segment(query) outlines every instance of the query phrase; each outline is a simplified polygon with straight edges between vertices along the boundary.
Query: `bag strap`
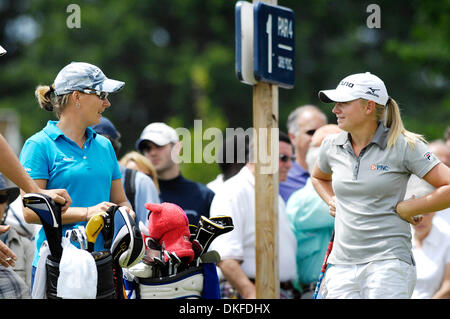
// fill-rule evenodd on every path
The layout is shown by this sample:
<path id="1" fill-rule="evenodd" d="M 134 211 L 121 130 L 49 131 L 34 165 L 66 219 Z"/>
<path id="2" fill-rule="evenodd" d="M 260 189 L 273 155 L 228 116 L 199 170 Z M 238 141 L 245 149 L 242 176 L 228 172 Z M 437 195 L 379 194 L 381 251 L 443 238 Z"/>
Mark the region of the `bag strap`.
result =
<path id="1" fill-rule="evenodd" d="M 135 179 L 137 170 L 126 168 L 125 173 L 125 182 L 124 180 L 125 188 L 125 192 L 128 199 L 134 211 L 135 209 Z"/>

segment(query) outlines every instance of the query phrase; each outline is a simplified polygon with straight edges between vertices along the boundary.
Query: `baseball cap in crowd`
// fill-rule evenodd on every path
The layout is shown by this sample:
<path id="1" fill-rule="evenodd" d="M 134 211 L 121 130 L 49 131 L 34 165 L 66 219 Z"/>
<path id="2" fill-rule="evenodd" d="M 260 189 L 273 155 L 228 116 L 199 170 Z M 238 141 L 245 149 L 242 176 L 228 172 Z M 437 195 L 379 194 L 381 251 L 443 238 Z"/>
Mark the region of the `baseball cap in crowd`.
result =
<path id="1" fill-rule="evenodd" d="M 0 56 L 4 55 L 7 51 L 1 46 L 0 47 Z"/>
<path id="2" fill-rule="evenodd" d="M 101 135 L 106 135 L 110 136 L 113 140 L 118 138 L 118 133 L 115 127 L 111 121 L 107 118 L 103 116 L 100 119 L 100 123 L 93 126 L 92 127 L 96 133 L 100 134 Z"/>
<path id="3" fill-rule="evenodd" d="M 92 89 L 98 91 L 112 93 L 119 91 L 124 86 L 124 82 L 107 78 L 103 72 L 97 66 L 83 62 L 72 62 L 61 69 L 55 79 L 54 83 L 55 95 L 63 95 L 75 91 L 81 91 L 85 89 Z"/>
<path id="4" fill-rule="evenodd" d="M 10 204 L 16 200 L 20 193 L 20 191 L 18 187 L 7 187 L 6 182 L 2 174 L 0 174 L 0 203 L 7 201 L 9 205 Z"/>
<path id="5" fill-rule="evenodd" d="M 368 100 L 372 100 L 376 103 L 385 106 L 389 98 L 384 82 L 378 77 L 368 72 L 360 73 L 347 76 L 340 82 L 336 88 L 331 90 L 321 90 L 318 95 L 320 100 L 325 103 L 338 102 L 348 102 L 360 98 Z"/>
<path id="6" fill-rule="evenodd" d="M 169 126 L 164 123 L 160 122 L 156 122 L 150 124 L 145 127 L 136 143 L 136 148 L 141 151 L 142 146 L 142 142 L 146 141 L 150 141 L 158 145 L 158 146 L 162 146 L 166 145 L 170 143 L 175 143 L 179 141 L 178 136 L 175 130 Z"/>

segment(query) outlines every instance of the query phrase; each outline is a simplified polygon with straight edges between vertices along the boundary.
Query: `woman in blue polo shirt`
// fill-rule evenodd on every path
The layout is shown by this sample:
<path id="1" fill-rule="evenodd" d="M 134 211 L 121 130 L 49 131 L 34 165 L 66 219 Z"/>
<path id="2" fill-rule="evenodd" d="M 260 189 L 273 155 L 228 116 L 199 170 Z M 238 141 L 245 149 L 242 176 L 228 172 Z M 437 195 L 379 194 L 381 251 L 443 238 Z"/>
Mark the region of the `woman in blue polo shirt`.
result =
<path id="1" fill-rule="evenodd" d="M 450 169 L 439 161 L 427 148 L 423 138 L 419 135 L 408 131 L 403 126 L 398 105 L 388 94 L 383 81 L 373 74 L 367 72 L 348 76 L 339 83 L 336 89 L 320 91 L 318 97 L 325 103 L 336 103 L 332 111 L 337 117 L 338 126 L 345 132 L 327 137 L 322 143 L 319 156 L 312 173 L 312 182 L 322 199 L 329 205 L 331 214 L 335 216 L 335 230 L 334 245 L 328 260 L 330 266 L 324 279 L 323 296 L 327 298 L 410 298 L 416 281 L 416 271 L 412 252 L 410 223 L 415 224 L 414 216 L 444 209 L 450 205 Z M 415 199 L 403 200 L 408 180 L 411 174 L 415 174 L 437 188 L 431 194 Z"/>
<path id="2" fill-rule="evenodd" d="M 126 198 L 121 181 L 121 176 L 115 153 L 111 144 L 106 138 L 95 133 L 91 126 L 99 123 L 102 113 L 111 105 L 107 97 L 108 93 L 116 92 L 124 86 L 124 82 L 108 79 L 98 67 L 87 63 L 73 62 L 62 69 L 51 86 L 38 86 L 35 94 L 42 109 L 55 112 L 59 121 L 49 121 L 44 129 L 30 137 L 23 146 L 20 156 L 20 160 L 25 169 L 41 188 L 66 188 L 72 199 L 72 205 L 62 217 L 63 231 L 83 225 L 94 215 L 107 209 L 113 205 L 125 206 L 130 208 L 130 213 L 134 216 L 131 206 Z M 46 238 L 42 228 L 36 239 L 36 249 L 32 267 L 37 267 L 41 245 Z M 41 223 L 38 217 L 32 210 L 24 209 L 25 220 L 29 223 Z M 100 233 L 95 244 L 95 250 L 103 250 L 104 240 Z"/>

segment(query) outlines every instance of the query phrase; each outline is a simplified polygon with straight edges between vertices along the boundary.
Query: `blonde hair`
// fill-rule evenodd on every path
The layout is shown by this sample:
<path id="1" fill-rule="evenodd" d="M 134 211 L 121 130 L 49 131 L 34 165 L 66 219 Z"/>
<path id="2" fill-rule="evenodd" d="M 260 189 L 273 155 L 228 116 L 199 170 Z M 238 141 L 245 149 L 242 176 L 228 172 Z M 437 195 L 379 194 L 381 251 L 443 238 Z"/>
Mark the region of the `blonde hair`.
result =
<path id="1" fill-rule="evenodd" d="M 35 95 L 40 106 L 43 109 L 50 112 L 55 112 L 56 117 L 59 119 L 61 114 L 67 106 L 69 99 L 70 93 L 64 95 L 58 96 L 51 96 L 54 91 L 54 85 L 49 86 L 47 85 L 38 85 L 35 91 Z"/>
<path id="2" fill-rule="evenodd" d="M 153 165 L 149 159 L 143 155 L 135 151 L 131 151 L 123 156 L 119 161 L 122 165 L 127 166 L 127 164 L 131 161 L 135 163 L 139 171 L 142 172 L 152 178 L 156 188 L 159 193 L 159 186 L 157 178 L 157 173 Z"/>
<path id="3" fill-rule="evenodd" d="M 417 140 L 420 140 L 427 143 L 426 139 L 422 135 L 415 133 L 406 130 L 403 124 L 400 113 L 400 109 L 397 103 L 393 98 L 389 98 L 387 105 L 385 106 L 376 103 L 376 109 L 375 114 L 378 121 L 384 120 L 385 127 L 390 128 L 387 145 L 388 149 L 392 147 L 396 142 L 398 138 L 401 134 L 404 135 L 410 147 L 414 150 L 414 145 Z"/>

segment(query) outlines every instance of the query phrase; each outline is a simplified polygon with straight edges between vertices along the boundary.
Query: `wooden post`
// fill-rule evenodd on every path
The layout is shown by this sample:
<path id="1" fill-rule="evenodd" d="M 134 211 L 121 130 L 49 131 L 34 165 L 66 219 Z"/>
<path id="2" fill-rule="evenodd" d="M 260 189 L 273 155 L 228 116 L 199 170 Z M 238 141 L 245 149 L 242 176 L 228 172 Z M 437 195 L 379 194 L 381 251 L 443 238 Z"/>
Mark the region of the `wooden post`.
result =
<path id="1" fill-rule="evenodd" d="M 254 158 L 256 160 L 255 169 L 255 232 L 256 266 L 256 298 L 261 299 L 279 299 L 280 295 L 279 286 L 278 235 L 278 155 L 275 162 L 273 160 L 273 153 L 278 154 L 278 134 L 271 129 L 278 128 L 278 86 L 260 82 L 253 87 L 253 112 L 255 133 L 254 140 L 256 152 Z M 261 163 L 259 148 L 264 142 L 267 152 L 267 156 L 264 160 L 265 162 L 269 158 L 276 169 L 274 173 L 268 173 L 268 166 Z M 267 131 L 267 138 L 260 138 L 265 136 L 264 131 Z"/>
<path id="2" fill-rule="evenodd" d="M 280 295 L 279 286 L 278 235 L 278 158 L 273 164 L 273 152 L 278 153 L 278 136 L 274 136 L 276 143 L 272 143 L 273 128 L 278 129 L 278 86 L 266 83 L 260 82 L 253 87 L 253 123 L 256 133 L 254 139 L 256 153 L 254 157 L 256 161 L 255 168 L 255 219 L 256 287 L 256 298 L 261 299 L 279 299 Z M 261 161 L 259 149 L 264 144 L 267 151 L 267 156 L 272 161 L 271 165 L 276 165 L 276 170 L 268 173 L 267 168 Z M 277 5 L 277 0 L 263 0 L 262 2 L 274 5 Z M 267 135 L 259 133 L 266 131 Z M 258 0 L 253 0 L 254 5 Z M 263 135 L 268 137 L 264 140 Z M 267 162 L 267 158 L 263 159 Z"/>

